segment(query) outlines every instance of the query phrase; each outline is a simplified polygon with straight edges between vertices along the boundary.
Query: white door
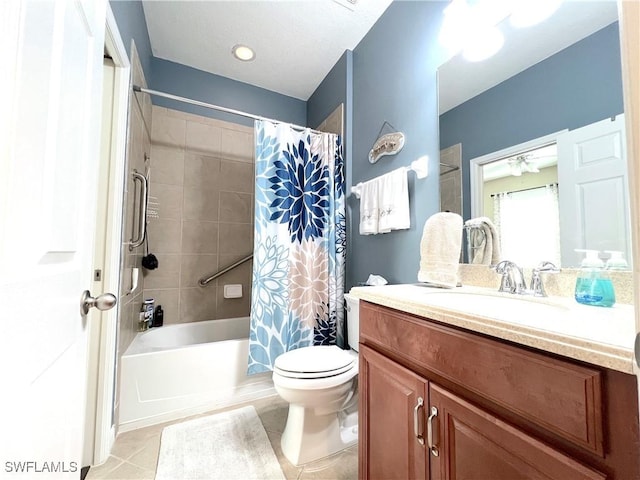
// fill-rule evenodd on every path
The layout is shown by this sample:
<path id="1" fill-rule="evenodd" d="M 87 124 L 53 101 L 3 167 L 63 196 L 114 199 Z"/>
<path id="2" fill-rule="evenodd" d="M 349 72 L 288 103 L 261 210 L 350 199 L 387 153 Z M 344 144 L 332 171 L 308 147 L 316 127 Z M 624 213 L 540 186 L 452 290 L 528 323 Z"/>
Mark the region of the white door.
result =
<path id="1" fill-rule="evenodd" d="M 0 38 L 2 65 L 0 143 L 2 154 L 0 168 L 0 343 L 2 394 L 0 425 L 2 467 L 0 475 L 18 479 L 16 472 L 31 473 L 24 478 L 31 478 L 42 472 L 54 472 L 74 479 L 79 476 L 86 391 L 87 352 L 86 321 L 80 314 L 80 296 L 83 290 L 90 288 L 97 173 L 99 155 L 102 64 L 106 2 L 97 0 L 65 1 L 27 1 L 0 2 Z"/>
<path id="2" fill-rule="evenodd" d="M 584 255 L 573 251 L 577 248 L 584 249 L 622 251 L 629 262 L 631 259 L 630 228 L 627 169 L 624 115 L 619 115 L 614 119 L 608 119 L 591 124 L 581 128 L 565 132 L 558 136 L 558 167 L 561 250 L 562 265 L 578 267 Z"/>

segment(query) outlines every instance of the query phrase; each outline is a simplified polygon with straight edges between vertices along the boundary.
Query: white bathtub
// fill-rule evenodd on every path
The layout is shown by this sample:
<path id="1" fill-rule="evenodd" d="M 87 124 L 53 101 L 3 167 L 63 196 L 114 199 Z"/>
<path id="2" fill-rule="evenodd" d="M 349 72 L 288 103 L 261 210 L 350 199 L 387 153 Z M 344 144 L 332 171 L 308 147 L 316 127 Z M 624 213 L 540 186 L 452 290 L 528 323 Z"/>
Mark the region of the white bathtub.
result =
<path id="1" fill-rule="evenodd" d="M 249 317 L 243 317 L 165 326 L 138 333 L 121 359 L 119 417 L 119 431 L 126 431 L 199 413 L 213 409 L 275 394 L 270 373 L 246 376 L 248 352 Z"/>

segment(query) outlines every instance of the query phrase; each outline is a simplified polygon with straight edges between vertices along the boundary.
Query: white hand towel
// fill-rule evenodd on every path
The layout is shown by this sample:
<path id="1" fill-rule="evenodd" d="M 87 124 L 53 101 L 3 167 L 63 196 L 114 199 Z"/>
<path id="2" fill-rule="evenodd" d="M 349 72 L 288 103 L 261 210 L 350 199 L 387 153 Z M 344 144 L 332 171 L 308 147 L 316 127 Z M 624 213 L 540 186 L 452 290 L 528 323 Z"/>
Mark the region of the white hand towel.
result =
<path id="1" fill-rule="evenodd" d="M 399 168 L 389 173 L 379 177 L 380 184 L 379 186 L 380 210 L 379 229 L 380 233 L 386 233 L 392 230 L 410 229 L 410 216 L 408 191 L 407 172 L 405 168 Z"/>
<path id="2" fill-rule="evenodd" d="M 379 183 L 377 179 L 375 179 L 362 183 L 360 186 L 360 216 L 359 233 L 362 235 L 368 235 L 380 233 L 378 225 L 379 219 L 379 196 L 378 189 Z"/>
<path id="3" fill-rule="evenodd" d="M 418 275 L 418 281 L 427 283 L 446 288 L 454 288 L 458 283 L 458 271 L 462 242 L 462 233 L 463 221 L 460 215 L 448 212 L 441 212 L 433 215 L 426 221 L 420 246 L 421 257 Z"/>

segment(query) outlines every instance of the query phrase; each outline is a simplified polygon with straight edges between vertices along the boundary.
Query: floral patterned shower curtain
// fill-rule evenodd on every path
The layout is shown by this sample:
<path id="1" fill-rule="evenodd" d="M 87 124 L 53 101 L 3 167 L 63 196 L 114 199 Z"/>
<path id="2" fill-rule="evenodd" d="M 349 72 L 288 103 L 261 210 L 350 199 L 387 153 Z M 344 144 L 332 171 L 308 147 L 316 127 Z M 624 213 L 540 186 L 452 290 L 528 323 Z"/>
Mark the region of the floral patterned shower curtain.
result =
<path id="1" fill-rule="evenodd" d="M 308 129 L 297 131 L 285 124 L 277 124 L 267 121 L 257 121 L 255 125 L 256 154 L 255 226 L 250 340 L 248 374 L 272 370 L 275 359 L 284 352 L 309 345 L 343 344 L 344 307 L 345 215 L 345 190 L 341 138 L 336 134 L 316 133 Z"/>

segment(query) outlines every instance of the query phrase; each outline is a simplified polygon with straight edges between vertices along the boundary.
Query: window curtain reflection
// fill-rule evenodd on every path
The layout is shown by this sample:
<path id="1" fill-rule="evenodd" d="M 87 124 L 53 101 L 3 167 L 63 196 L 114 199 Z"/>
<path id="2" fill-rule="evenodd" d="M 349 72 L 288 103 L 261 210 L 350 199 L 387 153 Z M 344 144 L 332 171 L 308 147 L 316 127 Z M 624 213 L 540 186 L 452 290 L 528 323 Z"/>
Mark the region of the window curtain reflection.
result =
<path id="1" fill-rule="evenodd" d="M 522 266 L 532 267 L 543 261 L 550 261 L 557 265 L 561 265 L 560 252 L 560 240 L 558 194 L 558 188 L 557 184 L 515 192 L 503 192 L 494 195 L 494 222 L 499 233 L 502 249 L 502 257 L 510 260 Z"/>

